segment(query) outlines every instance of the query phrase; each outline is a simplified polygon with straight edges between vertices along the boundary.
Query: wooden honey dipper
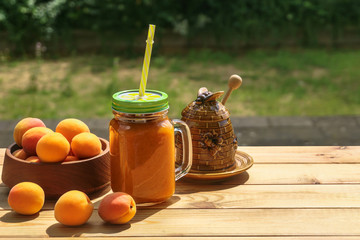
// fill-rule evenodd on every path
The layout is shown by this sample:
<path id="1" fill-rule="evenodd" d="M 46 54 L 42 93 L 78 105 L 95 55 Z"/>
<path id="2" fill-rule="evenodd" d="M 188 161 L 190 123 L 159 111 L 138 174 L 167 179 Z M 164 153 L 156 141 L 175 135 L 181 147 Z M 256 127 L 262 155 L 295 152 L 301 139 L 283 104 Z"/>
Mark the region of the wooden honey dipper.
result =
<path id="1" fill-rule="evenodd" d="M 239 76 L 235 74 L 233 75 L 231 75 L 228 82 L 228 86 L 229 88 L 224 97 L 222 101 L 222 103 L 224 106 L 226 102 L 230 95 L 232 91 L 240 87 L 242 83 L 242 78 Z"/>

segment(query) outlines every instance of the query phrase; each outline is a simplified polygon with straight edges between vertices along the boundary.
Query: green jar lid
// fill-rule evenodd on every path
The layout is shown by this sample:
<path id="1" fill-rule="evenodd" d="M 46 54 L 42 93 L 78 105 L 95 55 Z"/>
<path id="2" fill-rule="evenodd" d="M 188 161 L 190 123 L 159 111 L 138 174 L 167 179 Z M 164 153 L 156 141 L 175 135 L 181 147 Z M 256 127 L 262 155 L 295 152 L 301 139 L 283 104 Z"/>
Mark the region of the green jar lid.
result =
<path id="1" fill-rule="evenodd" d="M 153 90 L 146 90 L 144 96 L 140 98 L 138 89 L 134 89 L 128 90 L 118 92 L 112 95 L 112 109 L 119 112 L 140 114 L 160 112 L 169 108 L 168 99 L 168 95 L 164 92 Z"/>

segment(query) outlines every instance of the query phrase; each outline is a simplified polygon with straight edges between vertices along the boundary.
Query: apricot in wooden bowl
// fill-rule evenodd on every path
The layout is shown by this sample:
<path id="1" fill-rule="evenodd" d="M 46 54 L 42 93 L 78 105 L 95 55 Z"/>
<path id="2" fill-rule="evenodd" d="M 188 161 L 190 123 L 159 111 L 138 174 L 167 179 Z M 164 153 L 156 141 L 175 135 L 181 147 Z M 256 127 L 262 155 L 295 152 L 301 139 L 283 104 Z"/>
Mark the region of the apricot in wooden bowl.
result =
<path id="1" fill-rule="evenodd" d="M 110 189 L 110 165 L 109 144 L 107 140 L 100 138 L 101 146 L 102 151 L 97 155 L 90 158 L 73 161 L 67 161 L 51 163 L 47 162 L 35 162 L 19 159 L 12 154 L 20 147 L 15 143 L 11 145 L 6 149 L 3 166 L 2 175 L 2 180 L 7 186 L 11 188 L 18 183 L 23 182 L 31 182 L 36 183 L 42 187 L 45 193 L 46 198 L 51 199 L 57 198 L 66 192 L 72 190 L 79 190 L 89 195 L 100 192 L 104 193 Z"/>

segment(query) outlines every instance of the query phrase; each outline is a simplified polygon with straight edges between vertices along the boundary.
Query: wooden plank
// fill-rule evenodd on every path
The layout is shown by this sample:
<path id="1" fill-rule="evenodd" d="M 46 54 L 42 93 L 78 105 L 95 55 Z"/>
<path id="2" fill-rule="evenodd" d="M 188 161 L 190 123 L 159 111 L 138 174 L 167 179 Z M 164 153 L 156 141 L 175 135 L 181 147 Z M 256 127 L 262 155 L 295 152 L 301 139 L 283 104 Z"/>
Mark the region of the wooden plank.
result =
<path id="1" fill-rule="evenodd" d="M 190 185 L 178 187 L 170 205 L 165 207 L 172 208 L 261 208 L 360 208 L 360 185 L 247 185 L 233 186 L 211 185 L 197 186 Z"/>
<path id="2" fill-rule="evenodd" d="M 360 208 L 360 185 L 239 185 L 241 186 L 207 185 L 198 186 L 190 185 L 179 185 L 176 190 L 176 193 L 165 203 L 145 208 L 149 209 L 170 208 L 174 209 L 179 208 L 195 209 L 198 208 L 212 209 L 249 208 Z M 0 188 L 0 210 L 11 210 L 7 203 L 7 195 L 8 189 L 4 188 Z M 42 210 L 53 210 L 55 202 L 47 200 Z M 97 209 L 102 197 L 92 200 L 96 209 Z"/>
<path id="3" fill-rule="evenodd" d="M 214 183 L 224 185 L 236 185 L 243 184 L 247 185 L 256 184 L 265 184 L 269 185 L 274 184 L 360 184 L 360 180 L 359 176 L 360 170 L 360 164 L 254 164 L 252 167 L 242 174 Z M 189 179 L 181 179 L 177 184 L 187 183 L 190 184 L 213 184 L 214 182 L 209 182 Z M 0 172 L 2 172 L 2 166 L 0 166 Z M 0 178 L 0 184 L 2 184 L 2 180 Z"/>
<path id="4" fill-rule="evenodd" d="M 276 184 L 359 184 L 360 182 L 359 174 L 360 170 L 360 164 L 255 164 L 245 172 L 239 175 L 227 179 L 217 184 L 228 185 L 228 184 L 233 185 L 243 184 L 247 185 L 254 184 L 269 184 L 267 185 Z M 179 182 L 188 182 L 194 184 L 202 184 L 211 183 L 211 182 L 187 179 L 183 179 Z"/>
<path id="5" fill-rule="evenodd" d="M 246 172 L 222 182 L 222 184 L 346 184 L 359 184 L 360 182 L 359 174 L 360 170 L 360 164 L 253 164 L 255 165 L 246 171 Z"/>
<path id="6" fill-rule="evenodd" d="M 258 164 L 261 163 L 360 163 L 360 146 L 300 146 L 276 147 L 270 146 L 272 147 L 238 147 L 238 150 L 245 152 L 249 154 L 254 158 L 254 162 Z"/>
<path id="7" fill-rule="evenodd" d="M 184 236 L 229 236 L 233 237 L 242 236 L 353 236 L 360 236 L 360 229 L 358 225 L 360 218 L 360 209 L 215 209 L 167 209 L 159 210 L 155 209 L 147 210 L 143 209 L 138 211 L 134 219 L 128 224 L 118 226 L 103 224 L 96 211 L 95 211 L 87 224 L 79 227 L 67 227 L 57 223 L 53 216 L 53 211 L 43 211 L 37 216 L 28 217 L 5 211 L 0 211 L 0 232 L 3 237 L 45 237 L 49 236 L 56 237 L 88 236 L 92 237 L 111 236 L 132 236 L 136 237 L 145 236 Z"/>
<path id="8" fill-rule="evenodd" d="M 119 236 L 115 238 L 118 239 L 142 240 L 146 239 L 147 240 L 199 240 L 197 239 L 204 240 L 233 240 L 237 239 L 244 240 L 359 240 L 359 236 L 326 236 L 322 237 L 308 236 L 302 236 L 290 237 L 286 236 L 276 237 L 263 236 L 253 237 L 244 237 L 240 236 L 234 237 L 229 236 L 223 237 L 215 237 L 211 236 L 199 237 L 190 237 L 186 236 L 182 237 L 181 236 L 177 237 L 135 237 L 129 236 L 123 237 Z M 95 237 L 77 237 L 76 239 L 83 240 L 81 239 L 92 240 L 100 240 L 105 238 Z M 56 237 L 48 237 L 45 239 L 67 240 L 70 238 Z M 29 236 L 25 238 L 15 238 L 18 240 L 26 240 L 33 237 Z M 1 240 L 1 235 L 0 238 Z M 112 238 L 107 238 L 110 239 Z"/>
<path id="9" fill-rule="evenodd" d="M 255 163 L 360 163 L 360 146 L 300 146 L 292 147 L 294 146 L 284 147 L 246 147 L 240 146 L 237 150 L 243 151 L 251 155 L 254 159 Z M 5 151 L 5 148 L 0 148 L 0 163 L 2 165 Z"/>

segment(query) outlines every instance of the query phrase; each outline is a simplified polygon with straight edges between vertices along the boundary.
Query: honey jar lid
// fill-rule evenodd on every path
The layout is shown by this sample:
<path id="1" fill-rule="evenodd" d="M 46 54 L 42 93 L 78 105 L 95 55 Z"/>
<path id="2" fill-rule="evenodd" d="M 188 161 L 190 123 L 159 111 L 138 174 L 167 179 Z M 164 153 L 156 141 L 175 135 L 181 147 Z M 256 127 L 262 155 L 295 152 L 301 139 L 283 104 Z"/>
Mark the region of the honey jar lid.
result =
<path id="1" fill-rule="evenodd" d="M 112 95 L 112 109 L 119 112 L 128 113 L 135 113 L 139 114 L 144 113 L 152 113 L 159 112 L 165 110 L 169 108 L 168 99 L 168 95 L 163 92 L 155 90 L 146 90 L 144 96 L 140 97 L 138 89 L 134 89 L 128 90 L 118 92 Z"/>

